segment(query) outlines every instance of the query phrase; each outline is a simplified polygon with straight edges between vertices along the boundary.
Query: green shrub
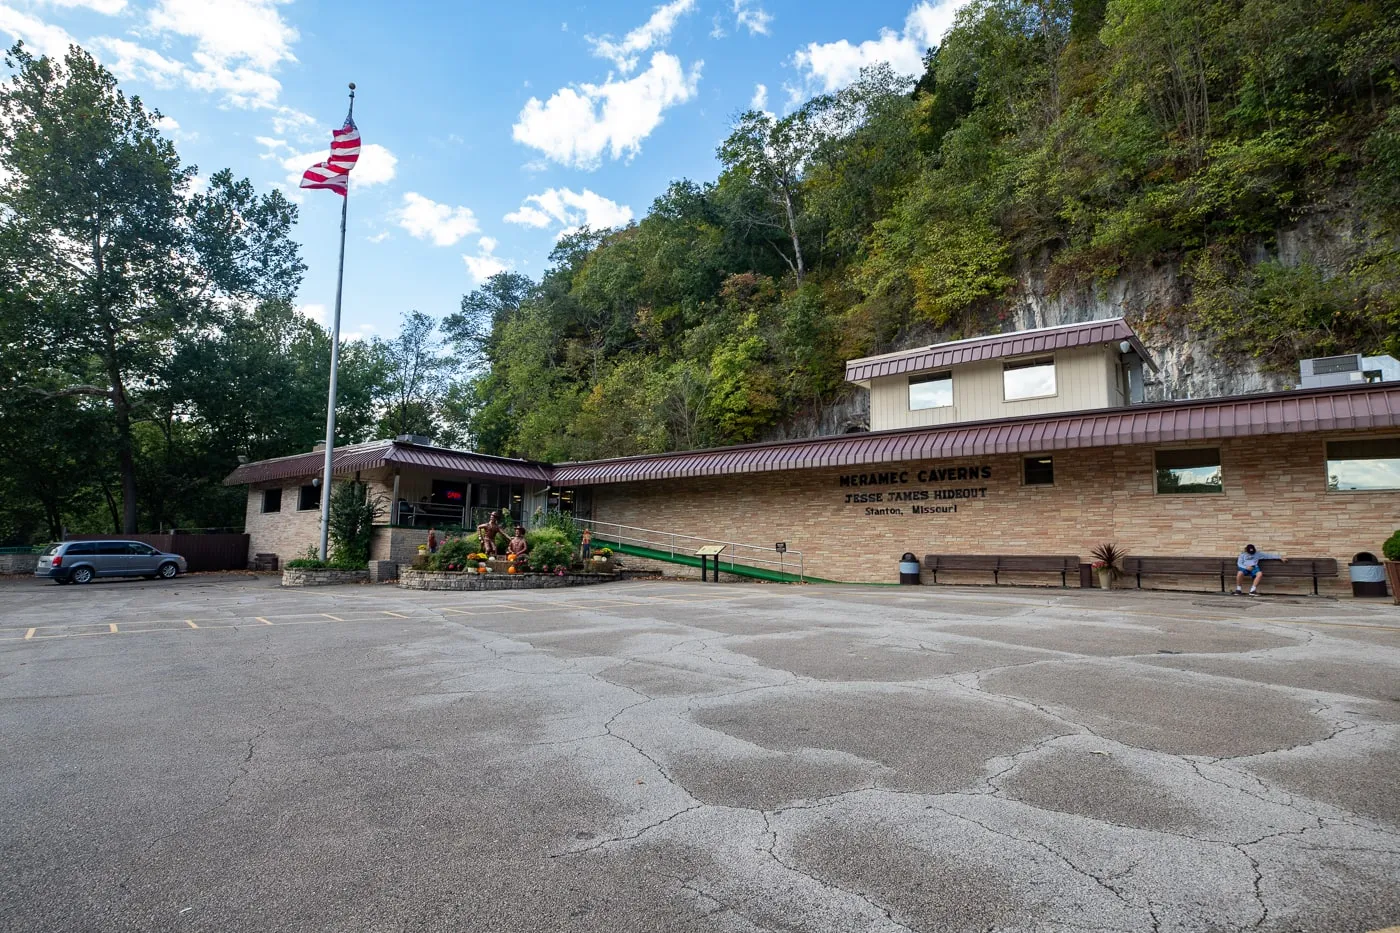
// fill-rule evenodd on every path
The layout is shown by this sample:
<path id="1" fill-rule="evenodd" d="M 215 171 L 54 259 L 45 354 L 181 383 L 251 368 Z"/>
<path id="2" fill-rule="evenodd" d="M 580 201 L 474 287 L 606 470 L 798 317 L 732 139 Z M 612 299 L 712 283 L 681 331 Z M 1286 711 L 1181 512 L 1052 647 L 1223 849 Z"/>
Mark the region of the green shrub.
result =
<path id="1" fill-rule="evenodd" d="M 1400 561 L 1400 528 L 1382 544 L 1382 551 L 1383 555 L 1387 560 Z"/>
<path id="2" fill-rule="evenodd" d="M 367 562 L 336 559 L 322 561 L 316 558 L 304 558 L 292 559 L 284 564 L 284 569 L 318 569 L 354 571 L 367 569 Z"/>
<path id="3" fill-rule="evenodd" d="M 560 512 L 555 512 L 544 516 L 538 509 L 535 514 L 536 532 L 547 530 L 555 530 L 563 533 L 569 542 L 576 545 L 581 541 L 582 530 L 575 521 L 572 515 Z"/>
<path id="4" fill-rule="evenodd" d="M 528 559 L 531 569 L 542 572 L 549 572 L 562 568 L 567 568 L 574 554 L 574 545 L 565 531 L 559 528 L 546 526 L 526 533 L 526 539 L 529 546 Z"/>
<path id="5" fill-rule="evenodd" d="M 383 511 L 385 500 L 383 496 L 368 496 L 366 485 L 354 482 L 338 484 L 332 489 L 328 527 L 330 557 L 333 563 L 355 565 L 354 569 L 366 567 L 369 556 L 374 523 Z"/>
<path id="6" fill-rule="evenodd" d="M 455 538 L 444 542 L 439 548 L 437 552 L 429 557 L 427 563 L 428 569 L 436 571 L 460 571 L 475 568 L 477 561 L 468 557 L 479 552 L 479 543 L 476 535 L 471 535 L 464 538 Z"/>

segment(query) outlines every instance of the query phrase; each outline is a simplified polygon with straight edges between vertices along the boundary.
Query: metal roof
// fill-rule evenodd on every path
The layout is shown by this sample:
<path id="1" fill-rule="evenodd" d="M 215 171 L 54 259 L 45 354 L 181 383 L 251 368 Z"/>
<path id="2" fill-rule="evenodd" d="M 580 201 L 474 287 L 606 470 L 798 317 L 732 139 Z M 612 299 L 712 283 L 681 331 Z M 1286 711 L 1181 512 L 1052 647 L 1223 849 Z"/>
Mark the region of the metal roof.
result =
<path id="1" fill-rule="evenodd" d="M 846 382 L 864 382 L 876 378 L 944 368 L 963 364 L 1090 345 L 1128 341 L 1147 365 L 1156 370 L 1156 365 L 1131 327 L 1121 317 L 1104 320 L 974 338 L 848 361 L 846 372 Z"/>
<path id="2" fill-rule="evenodd" d="M 381 440 L 336 449 L 333 454 L 332 474 L 343 475 L 381 467 L 398 465 L 425 468 L 443 474 L 515 481 L 548 482 L 550 467 L 537 462 L 497 457 L 464 451 L 414 445 L 396 441 Z M 319 475 L 324 467 L 324 451 L 306 453 L 239 465 L 224 481 L 224 485 L 242 485 L 282 479 Z"/>
<path id="3" fill-rule="evenodd" d="M 827 467 L 850 467 L 924 459 L 1026 453 L 1107 446 L 1184 443 L 1258 435 L 1400 428 L 1400 383 L 1379 384 L 1161 403 L 1006 419 L 553 465 L 390 441 L 382 441 L 336 449 L 333 472 L 342 475 L 385 466 L 402 466 L 467 477 L 564 485 L 587 485 Z M 240 465 L 223 483 L 233 485 L 319 475 L 325 456 L 318 451 Z"/>
<path id="4" fill-rule="evenodd" d="M 1244 436 L 1400 427 L 1400 384 L 1382 384 L 1355 388 L 1290 392 L 1194 401 L 1180 401 L 1097 410 L 745 446 L 555 465 L 551 477 L 555 485 L 584 485 L 826 467 L 858 466 L 916 460 L 1139 444 L 1185 443 Z"/>

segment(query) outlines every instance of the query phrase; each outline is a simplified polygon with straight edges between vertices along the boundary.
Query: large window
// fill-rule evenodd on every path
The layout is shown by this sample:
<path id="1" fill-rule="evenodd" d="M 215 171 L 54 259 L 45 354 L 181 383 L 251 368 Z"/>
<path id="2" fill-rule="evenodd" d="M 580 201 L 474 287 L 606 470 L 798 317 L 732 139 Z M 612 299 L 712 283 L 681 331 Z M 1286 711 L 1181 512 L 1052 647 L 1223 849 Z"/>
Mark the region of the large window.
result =
<path id="1" fill-rule="evenodd" d="M 1004 387 L 1004 397 L 1006 401 L 1020 400 L 1052 396 L 1056 395 L 1057 391 L 1055 368 L 1053 356 L 1006 363 L 1003 367 Z"/>
<path id="2" fill-rule="evenodd" d="M 1192 448 L 1186 449 L 1157 451 L 1155 460 L 1156 490 L 1157 494 L 1207 494 L 1223 492 L 1220 453 L 1218 448 Z"/>
<path id="3" fill-rule="evenodd" d="M 1043 485 L 1054 485 L 1053 459 L 1048 456 L 1025 458 L 1023 464 L 1023 483 L 1028 486 Z"/>
<path id="4" fill-rule="evenodd" d="M 1400 490 L 1400 438 L 1328 442 L 1326 446 L 1328 489 L 1335 491 L 1362 490 Z"/>
<path id="5" fill-rule="evenodd" d="M 298 503 L 297 509 L 301 511 L 319 509 L 320 503 L 319 489 L 316 485 L 304 485 L 299 488 Z"/>
<path id="6" fill-rule="evenodd" d="M 262 506 L 262 512 L 263 514 L 280 512 L 282 492 L 281 488 L 267 489 L 263 491 Z"/>
<path id="7" fill-rule="evenodd" d="M 952 377 L 950 372 L 930 375 L 909 377 L 909 407 L 910 411 L 951 406 L 953 402 Z"/>

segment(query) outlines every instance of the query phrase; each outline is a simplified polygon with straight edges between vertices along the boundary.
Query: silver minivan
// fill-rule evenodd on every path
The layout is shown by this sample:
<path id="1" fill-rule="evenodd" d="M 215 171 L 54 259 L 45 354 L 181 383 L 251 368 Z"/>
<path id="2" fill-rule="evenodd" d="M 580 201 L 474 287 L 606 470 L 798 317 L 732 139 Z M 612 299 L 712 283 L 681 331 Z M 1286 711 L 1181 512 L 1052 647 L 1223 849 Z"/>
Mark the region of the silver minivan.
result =
<path id="1" fill-rule="evenodd" d="M 142 542 L 122 540 L 64 542 L 50 546 L 40 557 L 35 573 L 36 577 L 53 579 L 60 584 L 74 583 L 85 584 L 98 577 L 141 576 L 153 578 L 171 579 L 187 570 L 187 562 L 183 556 L 162 551 Z"/>

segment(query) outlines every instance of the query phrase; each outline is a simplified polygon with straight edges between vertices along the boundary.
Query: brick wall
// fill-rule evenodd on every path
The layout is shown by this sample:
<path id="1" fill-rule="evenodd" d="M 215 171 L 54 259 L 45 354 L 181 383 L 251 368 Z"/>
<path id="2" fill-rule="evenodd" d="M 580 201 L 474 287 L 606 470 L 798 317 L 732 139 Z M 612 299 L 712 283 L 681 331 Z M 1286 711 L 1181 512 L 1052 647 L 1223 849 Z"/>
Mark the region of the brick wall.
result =
<path id="1" fill-rule="evenodd" d="M 1339 579 L 1322 584 L 1324 593 L 1350 593 L 1345 565 L 1357 551 L 1379 552 L 1381 542 L 1400 525 L 1400 492 L 1327 492 L 1323 433 L 1220 441 L 1224 493 L 1156 496 L 1152 447 L 1120 447 L 1054 452 L 1054 486 L 1022 486 L 1019 454 L 836 469 L 819 469 L 607 485 L 594 489 L 595 519 L 750 544 L 786 541 L 790 549 L 803 551 L 808 575 L 851 582 L 896 582 L 898 561 L 903 553 L 1079 554 L 1086 562 L 1094 545 L 1112 540 L 1129 554 L 1234 556 L 1246 542 L 1297 556 L 1336 558 L 1341 566 Z M 892 502 L 846 502 L 846 495 L 918 490 L 983 489 L 986 498 Z M 841 475 L 894 470 L 910 470 L 908 485 L 841 487 Z M 992 470 L 988 479 L 917 482 L 918 470 L 987 466 Z M 1276 591 L 1310 592 L 1311 582 L 1275 580 L 1265 586 Z M 956 506 L 957 512 L 913 514 L 914 506 Z M 1218 579 L 1185 580 L 1186 588 L 1218 589 Z M 867 514 L 867 509 L 901 509 L 903 514 Z M 1059 586 L 1058 575 L 1038 581 Z"/>

